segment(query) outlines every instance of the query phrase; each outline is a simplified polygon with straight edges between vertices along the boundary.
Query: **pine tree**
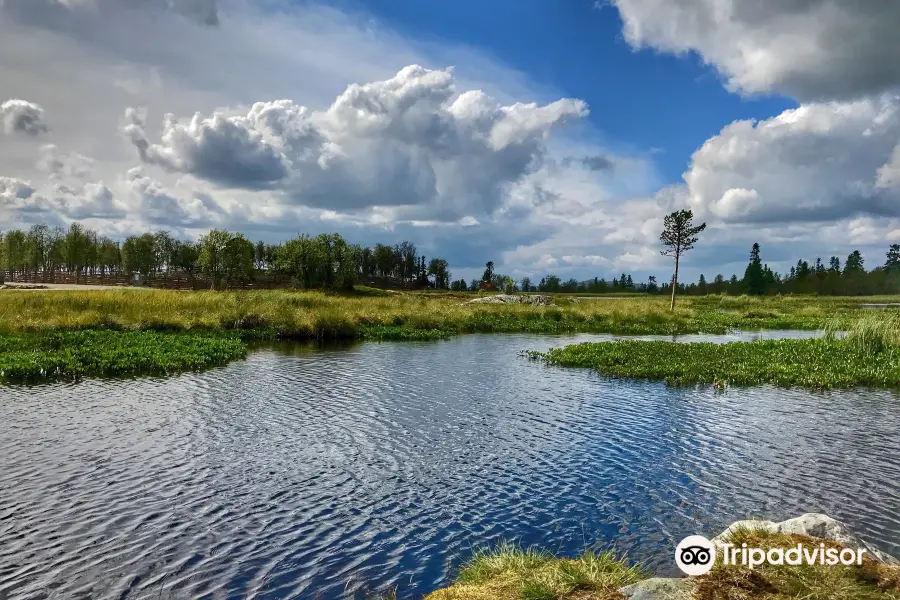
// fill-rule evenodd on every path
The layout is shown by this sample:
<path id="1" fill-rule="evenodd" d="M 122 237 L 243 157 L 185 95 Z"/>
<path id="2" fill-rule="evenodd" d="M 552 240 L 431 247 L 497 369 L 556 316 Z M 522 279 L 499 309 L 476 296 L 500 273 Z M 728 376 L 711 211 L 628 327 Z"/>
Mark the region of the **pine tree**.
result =
<path id="1" fill-rule="evenodd" d="M 745 271 L 743 282 L 746 293 L 753 295 L 763 295 L 766 290 L 765 274 L 760 257 L 760 247 L 758 243 L 754 243 L 751 250 L 750 261 Z"/>

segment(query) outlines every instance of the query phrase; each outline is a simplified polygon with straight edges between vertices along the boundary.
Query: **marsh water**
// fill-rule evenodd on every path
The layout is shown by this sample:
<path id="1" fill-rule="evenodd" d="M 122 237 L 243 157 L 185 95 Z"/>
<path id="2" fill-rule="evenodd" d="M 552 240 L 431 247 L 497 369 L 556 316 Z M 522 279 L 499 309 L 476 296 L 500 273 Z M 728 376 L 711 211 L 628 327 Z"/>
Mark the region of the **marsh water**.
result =
<path id="1" fill-rule="evenodd" d="M 881 549 L 900 555 L 900 396 L 885 391 L 812 392 L 761 387 L 748 389 L 670 388 L 660 383 L 608 380 L 588 370 L 549 367 L 518 356 L 519 352 L 611 336 L 471 335 L 438 342 L 368 344 L 317 350 L 301 347 L 266 348 L 224 368 L 173 377 L 0 388 L 0 598 L 263 598 L 340 599 L 356 590 L 398 588 L 398 598 L 416 598 L 452 580 L 455 570 L 474 548 L 506 539 L 564 554 L 611 546 L 663 574 L 673 573 L 673 544 L 688 534 L 715 534 L 735 519 L 756 516 L 778 520 L 820 510 L 844 521 Z M 684 337 L 726 341 L 746 336 Z"/>

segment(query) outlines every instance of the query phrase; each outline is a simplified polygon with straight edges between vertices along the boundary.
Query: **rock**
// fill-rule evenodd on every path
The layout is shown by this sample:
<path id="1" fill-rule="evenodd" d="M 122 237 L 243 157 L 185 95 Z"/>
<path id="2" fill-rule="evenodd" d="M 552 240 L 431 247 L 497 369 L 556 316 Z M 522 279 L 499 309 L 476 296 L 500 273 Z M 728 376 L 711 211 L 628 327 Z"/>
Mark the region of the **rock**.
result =
<path id="1" fill-rule="evenodd" d="M 631 600 L 691 600 L 694 585 L 693 581 L 686 578 L 650 578 L 619 589 L 621 593 Z"/>
<path id="2" fill-rule="evenodd" d="M 711 541 L 716 542 L 722 542 L 727 535 L 739 528 L 760 529 L 775 533 L 794 534 L 800 534 L 812 537 L 835 541 L 848 548 L 864 548 L 869 556 L 876 560 L 889 564 L 900 564 L 896 558 L 878 550 L 865 542 L 852 533 L 843 523 L 824 514 L 818 513 L 808 513 L 801 516 L 776 523 L 771 521 L 763 520 L 742 520 L 734 523 Z"/>
<path id="3" fill-rule="evenodd" d="M 553 300 L 551 296 L 533 295 L 516 295 L 501 294 L 476 298 L 461 305 L 478 304 L 524 304 L 542 306 L 548 306 L 553 304 Z"/>

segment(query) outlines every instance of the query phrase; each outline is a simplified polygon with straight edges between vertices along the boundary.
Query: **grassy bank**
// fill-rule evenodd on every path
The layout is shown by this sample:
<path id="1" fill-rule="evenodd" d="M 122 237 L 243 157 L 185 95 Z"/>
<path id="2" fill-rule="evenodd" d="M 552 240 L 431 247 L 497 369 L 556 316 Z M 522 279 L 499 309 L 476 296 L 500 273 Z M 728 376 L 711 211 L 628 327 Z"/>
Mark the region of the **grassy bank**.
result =
<path id="1" fill-rule="evenodd" d="M 78 379 L 83 376 L 125 376 L 141 374 L 168 374 L 182 371 L 197 370 L 224 363 L 245 356 L 245 345 L 237 338 L 219 335 L 166 334 L 148 331 L 82 331 L 78 332 L 45 332 L 33 334 L 16 334 L 0 336 L 0 382 L 30 382 L 51 379 Z"/>
<path id="2" fill-rule="evenodd" d="M 640 568 L 628 566 L 624 561 L 616 559 L 612 553 L 586 553 L 574 559 L 556 558 L 549 554 L 532 549 L 524 550 L 511 544 L 502 544 L 493 550 L 479 552 L 463 566 L 454 585 L 430 594 L 425 600 L 560 600 L 567 599 L 592 600 L 609 600 L 622 598 L 617 589 L 638 581 L 646 576 Z"/>
<path id="3" fill-rule="evenodd" d="M 458 334 L 479 332 L 659 334 L 722 333 L 735 329 L 816 329 L 835 319 L 844 326 L 860 316 L 857 299 L 797 297 L 777 298 L 711 297 L 684 299 L 677 310 L 670 312 L 666 297 L 577 299 L 557 295 L 553 306 L 487 304 L 463 305 L 473 294 L 389 292 L 367 289 L 344 295 L 293 291 L 185 292 L 159 290 L 111 289 L 82 291 L 0 291 L 0 378 L 39 379 L 194 369 L 240 356 L 244 350 L 240 340 L 261 339 L 323 340 L 434 340 Z M 75 340 L 53 347 L 44 334 L 103 330 L 102 347 L 96 356 L 79 352 Z M 130 337 L 134 332 L 189 333 L 198 338 L 158 336 Z"/>
<path id="4" fill-rule="evenodd" d="M 682 343 L 663 341 L 622 341 L 578 344 L 551 350 L 545 353 L 529 352 L 531 357 L 559 366 L 592 368 L 607 376 L 655 380 L 663 380 L 671 384 L 709 383 L 718 386 L 732 385 L 743 386 L 765 384 L 814 388 L 839 388 L 862 386 L 900 388 L 900 319 L 896 313 L 868 313 L 846 323 L 832 322 L 825 327 L 830 334 L 821 339 L 734 342 L 725 344 L 703 343 Z M 835 336 L 835 329 L 848 329 L 846 337 Z"/>
<path id="5" fill-rule="evenodd" d="M 504 544 L 490 551 L 478 553 L 463 566 L 455 584 L 426 596 L 426 600 L 622 600 L 626 598 L 617 590 L 647 577 L 648 573 L 639 567 L 632 566 L 608 553 L 587 553 L 575 559 L 557 558 L 537 550 L 525 550 Z M 747 567 L 723 564 L 720 560 L 708 574 L 692 579 L 696 583 L 690 598 L 698 600 L 897 600 L 900 596 L 900 567 L 881 564 L 864 555 L 863 565 L 843 566 L 814 565 L 782 566 L 765 564 L 752 570 Z M 799 535 L 778 534 L 752 530 L 738 530 L 727 540 L 739 547 L 745 542 L 749 547 L 789 549 L 801 544 L 815 549 L 823 542 L 827 548 L 841 548 L 840 544 Z"/>
<path id="6" fill-rule="evenodd" d="M 225 330 L 260 330 L 291 339 L 401 339 L 427 332 L 427 336 L 480 332 L 518 332 L 551 333 L 580 332 L 635 334 L 723 333 L 731 329 L 817 329 L 833 317 L 852 319 L 859 299 L 790 297 L 782 298 L 710 297 L 683 299 L 675 312 L 668 310 L 668 301 L 662 297 L 575 300 L 558 295 L 555 306 L 539 307 L 516 305 L 459 305 L 474 296 L 469 294 L 397 293 L 369 290 L 349 295 L 332 295 L 319 292 L 266 291 L 232 292 L 185 292 L 119 289 L 90 291 L 0 291 L 0 332 L 109 328 L 170 331 Z"/>

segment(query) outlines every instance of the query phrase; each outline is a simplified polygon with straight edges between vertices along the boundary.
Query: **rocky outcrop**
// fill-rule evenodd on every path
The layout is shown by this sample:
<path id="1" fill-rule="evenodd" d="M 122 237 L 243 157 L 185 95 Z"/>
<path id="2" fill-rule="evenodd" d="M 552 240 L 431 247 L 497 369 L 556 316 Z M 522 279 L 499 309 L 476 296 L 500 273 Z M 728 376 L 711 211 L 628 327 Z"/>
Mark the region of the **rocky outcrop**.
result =
<path id="1" fill-rule="evenodd" d="M 500 294 L 473 299 L 462 305 L 479 304 L 523 304 L 539 306 L 548 306 L 553 304 L 553 300 L 551 296 L 535 295 L 518 295 Z"/>
<path id="2" fill-rule="evenodd" d="M 801 516 L 780 522 L 775 522 L 764 520 L 744 520 L 735 522 L 711 541 L 720 542 L 735 530 L 740 529 L 753 529 L 785 534 L 799 534 L 822 539 L 835 541 L 848 548 L 864 548 L 869 556 L 888 564 L 900 564 L 897 559 L 874 548 L 856 536 L 841 522 L 827 515 L 819 513 L 808 513 Z"/>
<path id="3" fill-rule="evenodd" d="M 821 539 L 835 541 L 848 548 L 864 548 L 873 559 L 892 565 L 900 564 L 896 558 L 874 548 L 855 535 L 842 522 L 820 513 L 808 513 L 801 516 L 780 522 L 775 522 L 764 520 L 741 520 L 730 525 L 727 529 L 711 540 L 715 543 L 721 543 L 733 532 L 740 529 L 753 529 L 785 534 L 799 534 Z M 687 600 L 692 597 L 694 580 L 686 577 L 679 578 L 651 578 L 620 589 L 620 593 L 630 600 Z"/>

